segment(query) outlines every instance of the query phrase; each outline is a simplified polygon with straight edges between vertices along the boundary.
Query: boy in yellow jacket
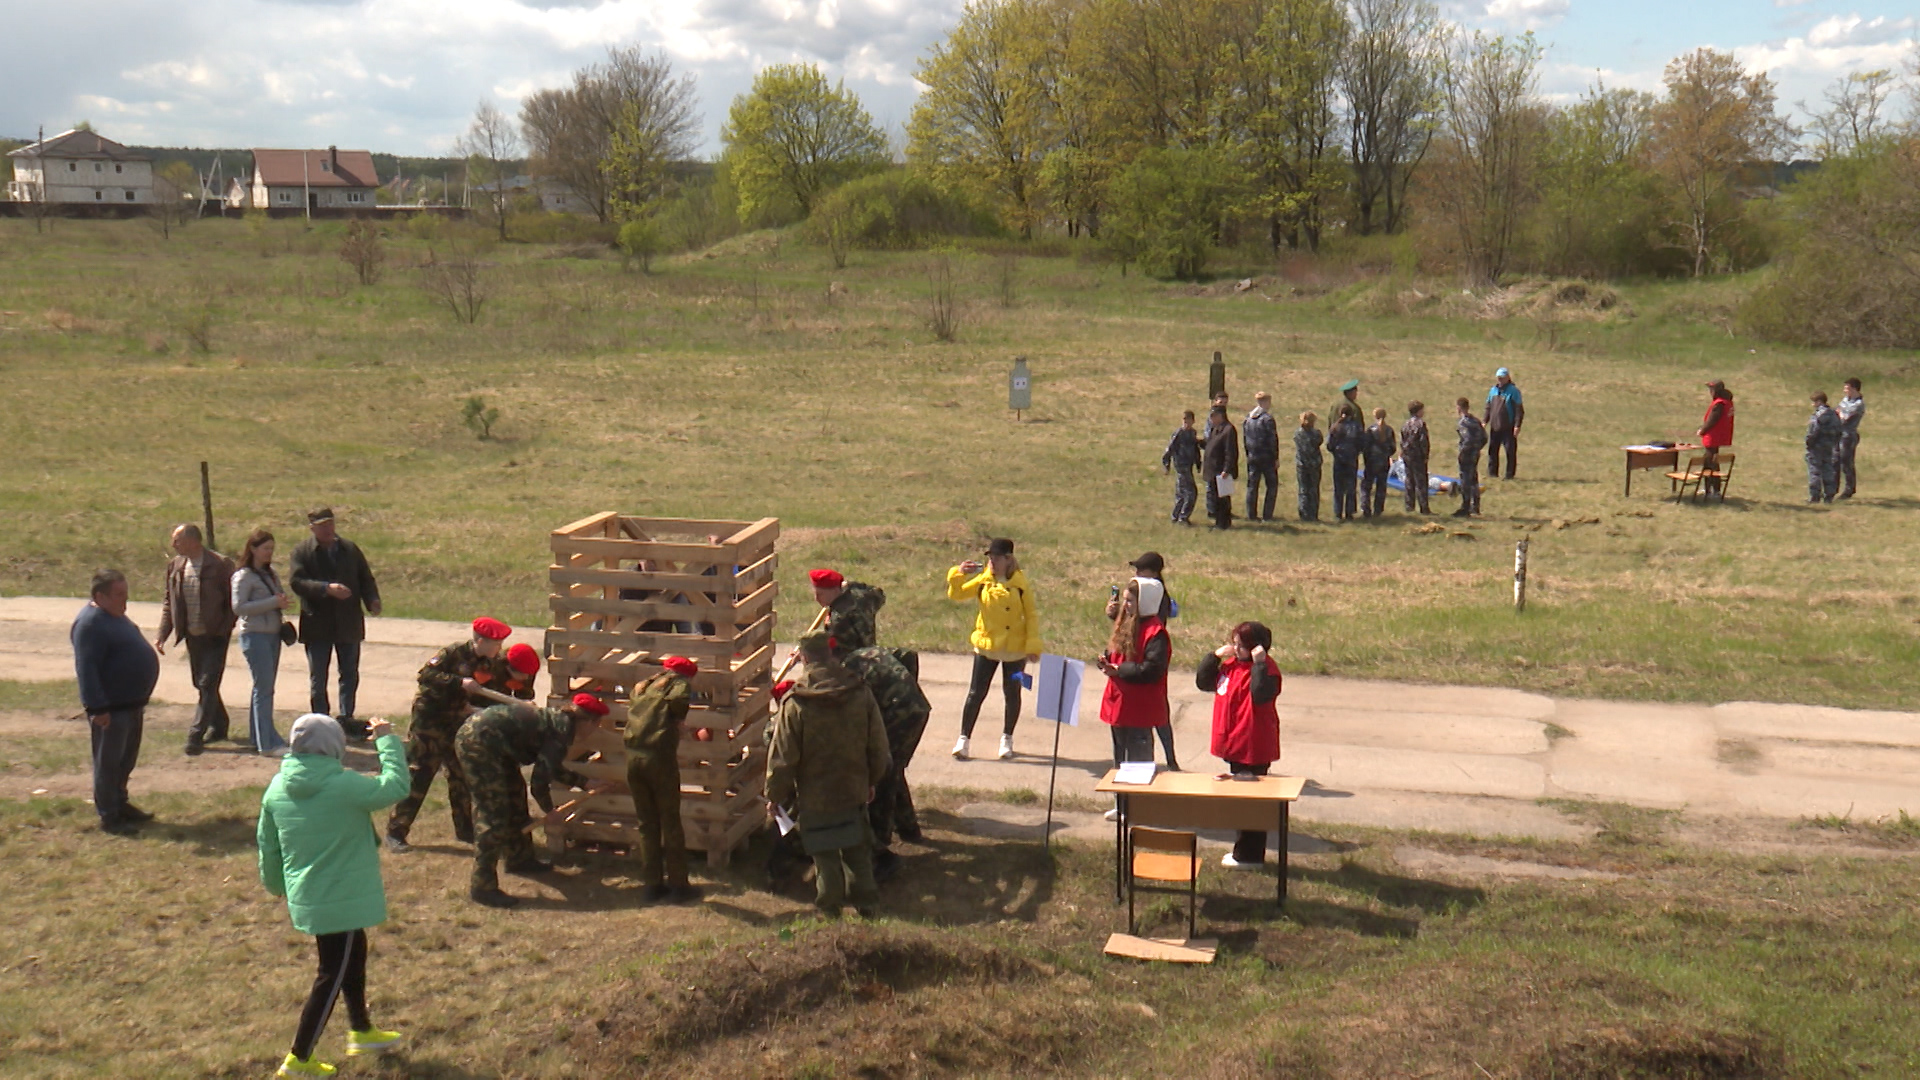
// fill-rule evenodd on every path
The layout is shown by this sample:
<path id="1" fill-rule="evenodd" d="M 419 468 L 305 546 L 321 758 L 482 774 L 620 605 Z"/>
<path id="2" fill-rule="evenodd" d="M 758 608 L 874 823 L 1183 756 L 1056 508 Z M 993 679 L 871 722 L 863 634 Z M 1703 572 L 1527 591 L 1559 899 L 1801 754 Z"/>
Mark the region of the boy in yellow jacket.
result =
<path id="1" fill-rule="evenodd" d="M 979 612 L 969 641 L 975 655 L 971 681 L 962 717 L 961 734 L 952 751 L 955 759 L 967 760 L 971 735 L 997 667 L 1001 670 L 1006 716 L 998 756 L 1002 760 L 1013 758 L 1012 736 L 1020 714 L 1020 677 L 1029 662 L 1037 663 L 1044 648 L 1034 592 L 1014 555 L 1014 541 L 1004 538 L 991 539 L 984 564 L 970 559 L 950 569 L 947 578 L 948 599 L 958 602 L 977 601 Z"/>

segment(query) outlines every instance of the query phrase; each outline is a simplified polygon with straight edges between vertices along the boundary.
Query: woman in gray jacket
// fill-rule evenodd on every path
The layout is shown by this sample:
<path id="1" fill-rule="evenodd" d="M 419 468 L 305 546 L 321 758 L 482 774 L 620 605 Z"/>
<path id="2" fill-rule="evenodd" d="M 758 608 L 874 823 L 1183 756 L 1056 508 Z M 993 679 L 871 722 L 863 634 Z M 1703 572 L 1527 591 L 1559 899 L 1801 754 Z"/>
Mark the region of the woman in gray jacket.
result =
<path id="1" fill-rule="evenodd" d="M 289 606 L 289 598 L 271 565 L 275 544 L 273 535 L 264 529 L 257 529 L 248 537 L 232 579 L 231 596 L 241 650 L 253 678 L 250 705 L 250 731 L 255 751 L 264 755 L 285 756 L 288 745 L 273 726 L 273 698 L 281 647 L 282 611 Z"/>

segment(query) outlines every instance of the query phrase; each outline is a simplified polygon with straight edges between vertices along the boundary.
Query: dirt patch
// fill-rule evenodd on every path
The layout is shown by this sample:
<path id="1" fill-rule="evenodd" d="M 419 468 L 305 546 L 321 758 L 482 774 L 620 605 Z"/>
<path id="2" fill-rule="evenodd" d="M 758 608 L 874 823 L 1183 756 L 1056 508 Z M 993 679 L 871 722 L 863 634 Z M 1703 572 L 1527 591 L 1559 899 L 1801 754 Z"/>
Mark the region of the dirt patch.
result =
<path id="1" fill-rule="evenodd" d="M 1535 1060 L 1530 1075 L 1552 1076 L 1562 1080 L 1758 1080 L 1785 1075 L 1784 1051 L 1775 1043 L 1752 1034 L 1669 1025 L 1628 1028 L 1601 1028 L 1545 1049 Z"/>

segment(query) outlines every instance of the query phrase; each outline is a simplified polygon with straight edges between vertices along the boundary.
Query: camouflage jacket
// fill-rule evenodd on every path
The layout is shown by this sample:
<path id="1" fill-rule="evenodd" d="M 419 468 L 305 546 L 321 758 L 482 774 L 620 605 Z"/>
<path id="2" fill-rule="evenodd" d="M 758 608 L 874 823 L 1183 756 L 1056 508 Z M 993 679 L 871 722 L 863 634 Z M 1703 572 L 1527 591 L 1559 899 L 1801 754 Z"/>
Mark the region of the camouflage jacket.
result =
<path id="1" fill-rule="evenodd" d="M 1806 448 L 1811 451 L 1825 449 L 1829 450 L 1839 443 L 1843 429 L 1843 425 L 1839 414 L 1826 404 L 1817 405 L 1809 420 L 1805 440 Z"/>
<path id="2" fill-rule="evenodd" d="M 1488 440 L 1487 430 L 1481 420 L 1468 413 L 1460 416 L 1457 423 L 1458 447 L 1460 454 L 1477 454 L 1486 447 Z"/>
<path id="3" fill-rule="evenodd" d="M 1299 427 L 1294 433 L 1293 439 L 1294 443 L 1296 466 L 1319 467 L 1323 461 L 1321 451 L 1323 436 L 1318 429 Z"/>
<path id="4" fill-rule="evenodd" d="M 488 688 L 532 698 L 531 679 L 513 671 L 502 656 L 480 657 L 470 639 L 441 649 L 418 672 L 419 685 L 414 704 L 415 713 L 459 718 L 470 697 L 462 690 L 463 681 L 470 677 Z M 508 690 L 508 683 L 514 680 L 526 680 L 525 694 Z M 470 703 L 483 707 L 490 702 L 474 696 Z"/>
<path id="5" fill-rule="evenodd" d="M 826 629 L 833 639 L 836 656 L 877 644 L 877 616 L 886 601 L 882 588 L 850 580 L 831 606 Z"/>
<path id="6" fill-rule="evenodd" d="M 495 704 L 473 715 L 461 728 L 457 737 L 459 746 L 480 750 L 516 767 L 534 765 L 531 787 L 542 794 L 548 782 L 556 780 L 574 787 L 584 787 L 588 781 L 564 767 L 565 756 L 572 745 L 573 718 L 563 710 L 515 705 Z"/>
<path id="7" fill-rule="evenodd" d="M 650 678 L 632 692 L 623 742 L 631 754 L 663 758 L 677 753 L 682 724 L 689 712 L 691 693 L 688 679 L 670 672 L 663 672 Z"/>
<path id="8" fill-rule="evenodd" d="M 1402 426 L 1400 433 L 1400 450 L 1402 458 L 1408 462 L 1424 464 L 1428 459 L 1430 451 L 1430 437 L 1426 422 L 1423 417 L 1410 417 Z"/>
<path id="9" fill-rule="evenodd" d="M 898 746 L 902 736 L 916 727 L 923 727 L 931 713 L 930 704 L 910 671 L 891 650 L 875 646 L 852 651 L 843 660 L 844 665 L 864 682 L 879 706 L 890 747 Z"/>
<path id="10" fill-rule="evenodd" d="M 1396 436 L 1393 428 L 1383 420 L 1367 429 L 1364 457 L 1370 474 L 1385 472 L 1394 456 L 1397 446 Z"/>
<path id="11" fill-rule="evenodd" d="M 1364 449 L 1366 438 L 1365 429 L 1356 421 L 1337 421 L 1330 426 L 1326 436 L 1326 450 L 1336 463 L 1357 463 Z"/>
<path id="12" fill-rule="evenodd" d="M 818 820 L 855 811 L 867 804 L 870 791 L 887 775 L 891 762 L 882 716 L 874 697 L 857 676 L 836 661 L 809 665 L 783 700 L 776 720 L 766 789 L 768 800 Z"/>

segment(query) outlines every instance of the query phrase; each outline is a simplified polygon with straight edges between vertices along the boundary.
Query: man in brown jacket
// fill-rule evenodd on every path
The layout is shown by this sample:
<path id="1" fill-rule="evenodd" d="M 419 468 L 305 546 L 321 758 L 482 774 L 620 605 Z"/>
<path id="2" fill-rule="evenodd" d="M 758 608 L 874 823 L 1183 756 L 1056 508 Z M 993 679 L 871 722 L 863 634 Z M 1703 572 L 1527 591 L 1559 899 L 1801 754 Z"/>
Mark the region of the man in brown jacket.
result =
<path id="1" fill-rule="evenodd" d="M 774 805 L 790 808 L 798 823 L 802 846 L 816 863 L 817 905 L 828 916 L 837 916 L 849 898 L 862 916 L 873 916 L 878 897 L 872 862 L 872 838 L 865 808 L 892 766 L 880 707 L 863 681 L 832 657 L 832 639 L 825 631 L 815 631 L 799 639 L 804 672 L 781 699 L 770 756 L 766 798 Z"/>
<path id="2" fill-rule="evenodd" d="M 171 533 L 171 547 L 175 554 L 165 571 L 165 597 L 154 648 L 163 656 L 168 644 L 185 640 L 192 681 L 198 693 L 193 723 L 186 739 L 185 754 L 202 754 L 205 742 L 227 740 L 230 721 L 220 691 L 234 624 L 230 586 L 235 567 L 232 561 L 205 546 L 199 526 L 181 523 Z"/>

